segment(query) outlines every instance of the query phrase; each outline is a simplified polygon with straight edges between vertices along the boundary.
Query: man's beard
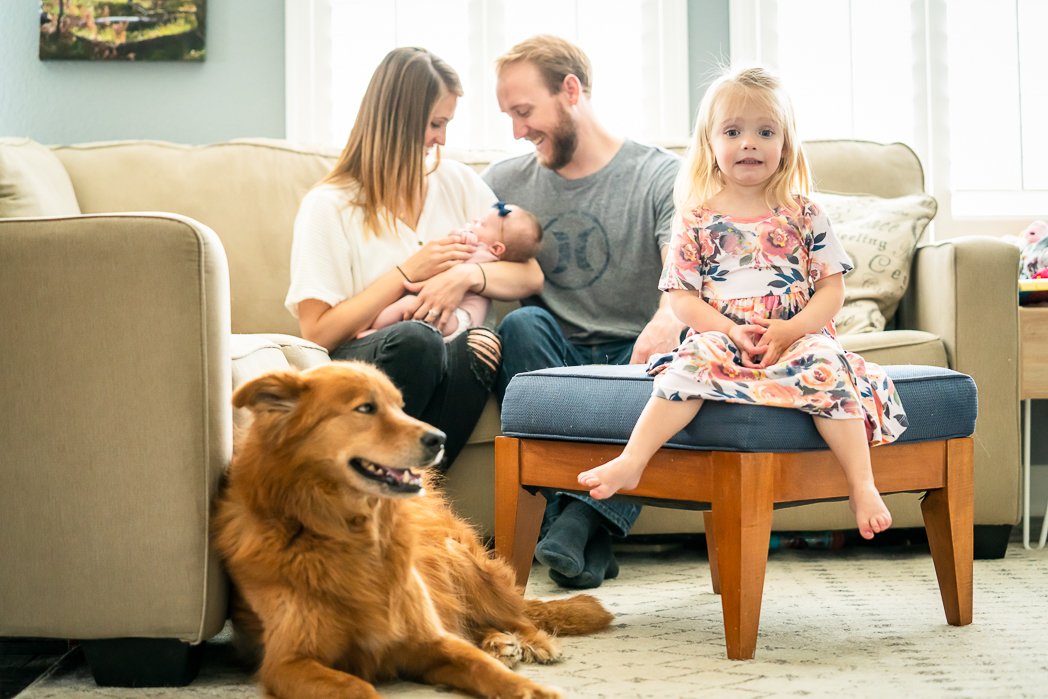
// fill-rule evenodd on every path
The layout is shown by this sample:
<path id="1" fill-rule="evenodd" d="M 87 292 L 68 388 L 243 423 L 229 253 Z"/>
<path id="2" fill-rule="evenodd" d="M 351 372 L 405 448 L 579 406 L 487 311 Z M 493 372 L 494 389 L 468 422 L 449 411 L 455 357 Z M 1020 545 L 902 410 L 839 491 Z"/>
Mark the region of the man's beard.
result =
<path id="1" fill-rule="evenodd" d="M 560 117 L 552 130 L 545 135 L 551 143 L 551 154 L 548 160 L 544 161 L 540 158 L 541 164 L 550 169 L 556 171 L 561 169 L 570 163 L 577 147 L 577 131 L 566 110 L 560 107 Z"/>

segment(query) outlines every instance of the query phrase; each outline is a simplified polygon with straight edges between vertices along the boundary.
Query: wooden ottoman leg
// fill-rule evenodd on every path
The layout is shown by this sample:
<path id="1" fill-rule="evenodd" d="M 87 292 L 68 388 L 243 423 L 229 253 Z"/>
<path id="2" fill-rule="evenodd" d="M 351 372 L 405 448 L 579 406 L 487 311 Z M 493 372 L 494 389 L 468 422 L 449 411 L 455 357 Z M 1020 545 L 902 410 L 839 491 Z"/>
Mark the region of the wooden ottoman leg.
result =
<path id="1" fill-rule="evenodd" d="M 714 453 L 714 483 L 712 509 L 716 541 L 716 567 L 719 577 L 727 653 L 729 659 L 749 659 L 754 658 L 772 521 L 775 457 L 771 454 L 727 453 Z"/>
<path id="2" fill-rule="evenodd" d="M 521 464 L 520 449 L 521 441 L 516 438 L 498 436 L 495 441 L 495 552 L 509 563 L 515 571 L 517 584 L 522 591 L 526 588 L 546 502 L 542 495 L 530 493 L 522 488 L 520 482 Z"/>
<path id="3" fill-rule="evenodd" d="M 957 626 L 970 624 L 972 620 L 973 575 L 973 441 L 970 437 L 948 440 L 945 445 L 945 483 L 943 488 L 928 491 L 921 505 L 931 552 L 948 623 Z"/>
<path id="4" fill-rule="evenodd" d="M 704 526 L 707 546 L 711 577 L 712 589 L 715 594 L 720 594 L 720 585 L 719 574 L 717 564 L 717 554 L 714 519 L 712 511 L 703 511 Z"/>

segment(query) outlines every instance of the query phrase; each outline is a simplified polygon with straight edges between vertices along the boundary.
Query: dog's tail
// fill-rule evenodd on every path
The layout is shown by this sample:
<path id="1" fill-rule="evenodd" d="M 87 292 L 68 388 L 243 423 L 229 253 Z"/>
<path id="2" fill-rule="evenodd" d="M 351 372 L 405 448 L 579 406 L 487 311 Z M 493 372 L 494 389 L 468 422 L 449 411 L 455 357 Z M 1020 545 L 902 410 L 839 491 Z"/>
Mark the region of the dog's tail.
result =
<path id="1" fill-rule="evenodd" d="M 566 599 L 543 601 L 531 599 L 525 600 L 525 615 L 541 629 L 549 633 L 568 636 L 589 634 L 607 628 L 613 619 L 613 615 L 605 609 L 597 599 L 590 595 L 580 594 Z"/>

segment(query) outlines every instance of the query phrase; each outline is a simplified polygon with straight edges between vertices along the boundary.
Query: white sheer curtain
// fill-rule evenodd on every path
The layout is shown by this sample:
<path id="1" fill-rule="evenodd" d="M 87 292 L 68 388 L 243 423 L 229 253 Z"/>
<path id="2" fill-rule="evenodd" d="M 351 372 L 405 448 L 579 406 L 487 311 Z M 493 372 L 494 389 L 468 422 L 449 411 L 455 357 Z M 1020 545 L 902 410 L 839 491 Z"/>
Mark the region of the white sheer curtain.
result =
<path id="1" fill-rule="evenodd" d="M 1011 232 L 1017 221 L 1048 215 L 1048 133 L 1043 127 L 1048 107 L 1048 57 L 1038 36 L 1048 24 L 1048 1 L 1030 0 L 731 0 L 732 61 L 759 62 L 776 68 L 790 86 L 803 138 L 849 138 L 905 142 L 916 150 L 925 165 L 929 187 L 940 203 L 939 222 L 957 223 L 952 232 Z M 996 221 L 996 231 L 985 225 Z"/>
<path id="2" fill-rule="evenodd" d="M 450 151 L 510 151 L 523 147 L 513 142 L 509 120 L 499 112 L 495 96 L 494 59 L 515 43 L 533 34 L 552 33 L 575 42 L 587 52 L 593 64 L 593 100 L 605 125 L 617 133 L 653 143 L 685 141 L 689 131 L 687 24 L 687 0 L 399 0 L 286 0 L 287 138 L 300 143 L 339 148 L 344 143 L 373 69 L 390 48 L 415 44 L 429 49 L 452 65 L 460 75 L 466 93 L 449 128 L 448 145 Z"/>

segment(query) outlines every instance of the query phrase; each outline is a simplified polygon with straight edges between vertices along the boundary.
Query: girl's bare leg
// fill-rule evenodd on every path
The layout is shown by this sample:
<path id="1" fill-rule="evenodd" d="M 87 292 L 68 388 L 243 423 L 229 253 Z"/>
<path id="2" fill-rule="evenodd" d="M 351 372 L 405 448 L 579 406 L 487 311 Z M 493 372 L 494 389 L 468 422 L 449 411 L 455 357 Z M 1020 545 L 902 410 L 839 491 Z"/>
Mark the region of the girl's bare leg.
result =
<path id="1" fill-rule="evenodd" d="M 863 538 L 870 539 L 889 528 L 892 522 L 891 515 L 874 483 L 869 449 L 864 422 L 860 419 L 836 420 L 827 418 L 813 417 L 815 426 L 843 468 L 850 490 L 849 504 L 855 515 L 859 532 Z"/>
<path id="2" fill-rule="evenodd" d="M 649 460 L 662 445 L 692 421 L 704 402 L 700 399 L 673 401 L 652 395 L 641 414 L 621 455 L 605 464 L 580 473 L 577 478 L 580 484 L 590 488 L 589 495 L 595 499 L 605 499 L 622 489 L 628 490 L 636 487 Z"/>

